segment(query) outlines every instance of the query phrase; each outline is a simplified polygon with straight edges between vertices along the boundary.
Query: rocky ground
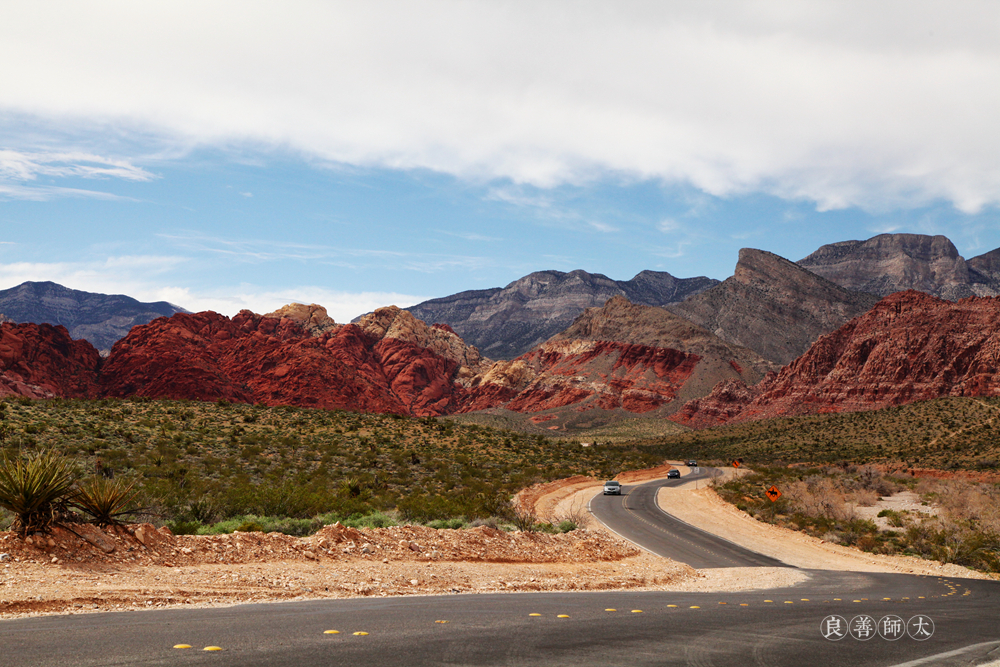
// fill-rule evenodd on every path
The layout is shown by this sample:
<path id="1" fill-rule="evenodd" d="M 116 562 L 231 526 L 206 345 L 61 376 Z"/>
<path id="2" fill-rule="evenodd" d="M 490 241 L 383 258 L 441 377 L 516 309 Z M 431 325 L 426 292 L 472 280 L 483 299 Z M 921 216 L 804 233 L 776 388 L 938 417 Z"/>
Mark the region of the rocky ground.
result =
<path id="1" fill-rule="evenodd" d="M 585 527 L 563 534 L 505 532 L 485 526 L 463 530 L 439 530 L 418 526 L 401 526 L 379 529 L 354 529 L 335 524 L 303 539 L 276 533 L 241 533 L 213 536 L 176 536 L 147 524 L 101 530 L 87 524 L 55 529 L 51 535 L 23 539 L 12 532 L 0 533 L 0 619 L 41 614 L 131 610 L 180 606 L 213 606 L 272 601 L 369 596 L 587 590 L 743 590 L 795 584 L 806 576 L 786 567 L 695 571 L 686 565 L 650 555 L 606 531 L 586 513 L 586 504 L 602 482 L 581 476 L 529 489 L 518 497 L 523 507 L 532 508 L 548 520 L 573 517 Z M 628 484 L 664 476 L 670 465 L 626 474 Z"/>

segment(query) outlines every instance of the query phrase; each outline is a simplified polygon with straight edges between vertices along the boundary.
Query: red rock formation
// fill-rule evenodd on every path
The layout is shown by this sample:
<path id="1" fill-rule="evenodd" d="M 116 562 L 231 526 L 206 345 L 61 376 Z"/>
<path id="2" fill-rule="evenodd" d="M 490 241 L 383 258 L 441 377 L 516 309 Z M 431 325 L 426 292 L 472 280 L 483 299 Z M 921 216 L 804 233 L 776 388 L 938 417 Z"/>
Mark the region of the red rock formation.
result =
<path id="1" fill-rule="evenodd" d="M 482 362 L 474 348 L 465 348 L 453 333 L 432 329 L 395 308 L 381 309 L 354 325 L 343 325 L 316 334 L 316 327 L 303 328 L 303 318 L 259 316 L 244 310 L 232 319 L 210 312 L 162 318 L 134 330 L 114 347 L 102 373 L 101 384 L 105 396 L 137 396 L 254 402 L 433 416 L 454 411 L 468 393 L 460 380 L 473 372 L 461 362 Z"/>
<path id="2" fill-rule="evenodd" d="M 820 338 L 805 354 L 752 389 L 733 383 L 718 385 L 709 396 L 689 403 L 672 419 L 696 427 L 729 422 L 739 422 L 778 416 L 868 410 L 946 396 L 992 396 L 1000 394 L 1000 298 L 972 297 L 954 303 L 911 290 L 884 297 L 869 313 L 852 320 L 831 334 Z"/>
<path id="3" fill-rule="evenodd" d="M 86 340 L 71 340 L 66 327 L 46 325 L 1 323 L 0 328 L 0 396 L 19 395 L 34 398 L 48 398 L 55 397 L 80 398 L 93 397 L 97 392 L 97 372 L 101 361 L 98 351 Z"/>

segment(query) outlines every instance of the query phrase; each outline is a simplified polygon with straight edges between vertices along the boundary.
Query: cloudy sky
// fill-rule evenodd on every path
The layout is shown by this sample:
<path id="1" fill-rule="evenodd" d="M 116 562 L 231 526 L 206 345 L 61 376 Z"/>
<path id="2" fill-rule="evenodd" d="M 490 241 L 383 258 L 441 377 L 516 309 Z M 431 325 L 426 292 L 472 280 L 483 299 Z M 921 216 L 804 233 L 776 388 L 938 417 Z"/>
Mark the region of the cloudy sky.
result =
<path id="1" fill-rule="evenodd" d="M 583 269 L 626 280 L 645 268 L 723 279 L 731 274 L 741 247 L 763 248 L 796 261 L 823 244 L 893 231 L 947 235 L 966 258 L 1000 247 L 1000 4 L 993 2 L 599 2 L 200 2 L 131 2 L 0 3 L 0 290 L 27 280 L 52 280 L 76 289 L 118 293 L 232 314 L 244 307 L 263 313 L 289 301 L 321 302 L 339 322 L 389 302 L 403 305 L 464 290 L 504 285 L 532 271 Z"/>

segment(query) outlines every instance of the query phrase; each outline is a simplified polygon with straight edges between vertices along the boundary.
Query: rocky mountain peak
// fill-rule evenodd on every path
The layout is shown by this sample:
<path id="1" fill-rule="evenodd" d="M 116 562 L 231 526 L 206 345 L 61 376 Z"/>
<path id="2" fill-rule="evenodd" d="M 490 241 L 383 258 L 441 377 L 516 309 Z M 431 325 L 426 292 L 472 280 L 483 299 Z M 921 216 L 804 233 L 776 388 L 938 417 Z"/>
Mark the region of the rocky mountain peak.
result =
<path id="1" fill-rule="evenodd" d="M 299 303 L 291 303 L 265 315 L 265 317 L 276 318 L 287 318 L 297 323 L 312 336 L 319 336 L 324 333 L 334 330 L 338 326 L 324 307 L 316 304 L 307 305 Z"/>
<path id="2" fill-rule="evenodd" d="M 673 312 L 706 329 L 727 342 L 751 349 L 771 361 L 784 365 L 803 353 L 816 338 L 837 328 L 850 319 L 869 310 L 879 300 L 876 296 L 846 289 L 770 252 L 747 248 L 741 250 L 734 275 L 720 284 L 669 308 Z"/>
<path id="3" fill-rule="evenodd" d="M 950 300 L 955 300 L 975 295 L 983 296 L 997 294 L 999 285 L 994 279 L 975 272 L 975 265 L 989 266 L 993 262 L 985 256 L 971 267 L 947 237 L 915 234 L 882 234 L 863 241 L 847 241 L 826 245 L 798 262 L 799 265 L 844 287 L 883 296 L 908 289 L 913 289 Z"/>

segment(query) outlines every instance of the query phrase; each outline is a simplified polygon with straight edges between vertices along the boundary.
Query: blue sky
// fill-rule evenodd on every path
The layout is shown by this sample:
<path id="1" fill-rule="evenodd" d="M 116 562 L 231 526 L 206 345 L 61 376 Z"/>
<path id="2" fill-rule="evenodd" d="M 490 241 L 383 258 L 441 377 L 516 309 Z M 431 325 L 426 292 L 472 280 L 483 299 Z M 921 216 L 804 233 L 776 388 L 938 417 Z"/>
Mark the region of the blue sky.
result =
<path id="1" fill-rule="evenodd" d="M 318 302 L 340 322 L 390 302 L 402 305 L 463 290 L 502 286 L 532 271 L 584 269 L 624 280 L 646 268 L 723 279 L 731 275 L 740 247 L 757 247 L 797 260 L 824 244 L 892 231 L 948 235 L 966 258 L 1000 247 L 1000 9 L 993 3 L 736 3 L 432 2 L 291 3 L 277 15 L 269 3 L 66 3 L 58 13 L 22 3 L 0 3 L 0 289 L 33 279 L 233 314 L 243 307 L 262 313 L 291 301 Z"/>

